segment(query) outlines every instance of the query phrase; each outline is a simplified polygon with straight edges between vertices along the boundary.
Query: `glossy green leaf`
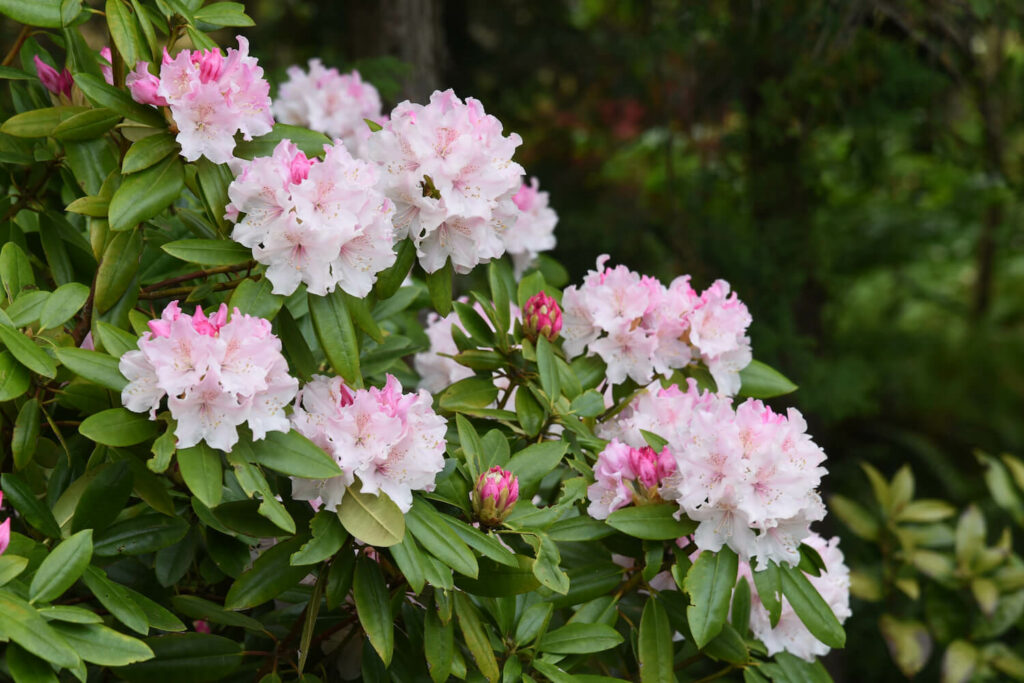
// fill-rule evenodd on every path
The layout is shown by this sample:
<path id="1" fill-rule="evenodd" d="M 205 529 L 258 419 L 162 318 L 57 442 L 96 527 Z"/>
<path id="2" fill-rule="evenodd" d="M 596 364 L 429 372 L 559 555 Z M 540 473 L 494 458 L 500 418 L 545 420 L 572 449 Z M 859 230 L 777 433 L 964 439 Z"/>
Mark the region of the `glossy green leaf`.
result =
<path id="1" fill-rule="evenodd" d="M 475 555 L 459 537 L 448 529 L 443 515 L 427 502 L 416 498 L 406 516 L 406 523 L 409 531 L 428 552 L 456 571 L 472 578 L 476 578 L 479 570 Z"/>
<path id="2" fill-rule="evenodd" d="M 94 554 L 101 557 L 110 557 L 120 555 L 137 555 L 153 552 L 176 543 L 187 534 L 189 526 L 185 519 L 178 517 L 171 517 L 153 512 L 116 522 L 102 531 L 97 533 L 94 539 Z"/>
<path id="3" fill-rule="evenodd" d="M 128 9 L 121 0 L 107 0 L 105 6 L 105 12 L 110 35 L 127 68 L 132 70 L 138 61 L 150 61 L 149 50 L 136 18 Z"/>
<path id="4" fill-rule="evenodd" d="M 13 435 L 11 442 L 11 447 L 15 468 L 20 471 L 27 466 L 35 455 L 36 447 L 39 438 L 40 422 L 40 407 L 37 399 L 33 398 L 25 402 L 19 411 L 14 424 Z"/>
<path id="5" fill-rule="evenodd" d="M 243 441 L 235 446 L 244 457 L 262 466 L 290 476 L 313 479 L 327 479 L 338 476 L 342 473 L 336 462 L 321 449 L 304 436 L 293 430 L 288 432 L 268 432 L 266 438 L 248 443 Z"/>
<path id="6" fill-rule="evenodd" d="M 605 523 L 619 531 L 643 540 L 673 540 L 693 533 L 697 525 L 686 517 L 677 520 L 674 515 L 679 511 L 678 506 L 666 503 L 652 505 L 632 506 L 622 508 L 611 513 Z"/>
<path id="7" fill-rule="evenodd" d="M 651 595 L 647 600 L 642 613 L 639 629 L 637 648 L 641 683 L 671 683 L 675 682 L 672 637 L 673 630 L 670 626 L 667 614 L 658 599 Z"/>
<path id="8" fill-rule="evenodd" d="M 842 648 L 845 644 L 845 631 L 827 603 L 820 595 L 804 574 L 797 567 L 780 566 L 782 591 L 797 615 L 814 637 L 832 648 Z"/>
<path id="9" fill-rule="evenodd" d="M 450 620 L 442 622 L 435 610 L 429 607 L 425 610 L 424 619 L 424 649 L 431 678 L 436 683 L 443 683 L 448 680 L 451 672 L 454 650 L 454 623 Z"/>
<path id="10" fill-rule="evenodd" d="M 49 602 L 62 595 L 82 574 L 90 562 L 93 550 L 92 529 L 86 529 L 71 536 L 56 546 L 49 554 L 36 571 L 31 584 L 29 593 L 31 602 Z"/>
<path id="11" fill-rule="evenodd" d="M 86 107 L 73 106 L 60 106 L 29 111 L 17 114 L 6 119 L 0 126 L 0 133 L 20 138 L 34 138 L 50 136 L 60 123 L 76 115 L 88 110 Z"/>
<path id="12" fill-rule="evenodd" d="M 731 595 L 736 582 L 738 559 L 735 553 L 726 546 L 716 553 L 702 552 L 687 573 L 683 587 L 690 599 L 690 604 L 687 608 L 687 619 L 697 647 L 702 649 L 720 633 L 728 617 Z"/>
<path id="13" fill-rule="evenodd" d="M 338 511 L 339 519 L 346 530 L 356 538 L 369 545 L 384 547 L 395 545 L 401 541 L 405 533 L 405 518 L 396 504 L 382 492 L 378 495 L 361 493 L 352 486 L 347 489 Z"/>
<path id="14" fill-rule="evenodd" d="M 406 238 L 393 246 L 396 252 L 396 261 L 392 266 L 378 274 L 374 290 L 379 299 L 383 302 L 395 295 L 408 275 L 416 259 L 416 250 L 411 239 Z"/>
<path id="15" fill-rule="evenodd" d="M 558 654 L 586 654 L 603 651 L 615 647 L 623 641 L 622 636 L 614 629 L 603 624 L 571 623 L 546 633 L 540 640 L 537 650 Z"/>
<path id="16" fill-rule="evenodd" d="M 430 299 L 433 307 L 442 317 L 448 315 L 452 309 L 452 288 L 453 268 L 450 258 L 443 267 L 434 272 L 426 274 L 426 282 Z"/>
<path id="17" fill-rule="evenodd" d="M 488 681 L 494 682 L 498 680 L 500 673 L 491 644 L 479 615 L 469 596 L 464 593 L 459 592 L 454 594 L 454 608 L 464 640 L 480 671 Z"/>
<path id="18" fill-rule="evenodd" d="M 244 280 L 233 290 L 228 305 L 230 311 L 237 307 L 243 313 L 269 320 L 274 319 L 284 302 L 284 297 L 272 293 L 273 285 L 268 278 L 264 277 L 258 280 L 248 278 Z"/>
<path id="19" fill-rule="evenodd" d="M 43 328 L 57 328 L 65 323 L 82 308 L 89 296 L 89 287 L 78 282 L 72 282 L 60 286 L 54 291 L 43 306 L 40 316 L 40 323 Z"/>
<path id="20" fill-rule="evenodd" d="M 184 174 L 182 162 L 176 157 L 171 157 L 156 165 L 127 176 L 111 198 L 108 213 L 111 230 L 118 231 L 130 230 L 140 223 L 156 216 L 178 199 L 184 188 Z"/>
<path id="21" fill-rule="evenodd" d="M 50 132 L 50 136 L 63 142 L 68 142 L 94 140 L 113 128 L 123 117 L 118 113 L 106 108 L 96 108 L 77 113 L 64 120 Z"/>
<path id="22" fill-rule="evenodd" d="M 134 445 L 145 441 L 153 437 L 157 430 L 157 424 L 149 420 L 146 415 L 134 413 L 122 408 L 113 408 L 96 413 L 85 419 L 79 427 L 80 434 L 100 444 L 117 447 Z"/>
<path id="23" fill-rule="evenodd" d="M 323 155 L 324 145 L 329 145 L 333 142 L 325 135 L 302 127 L 277 123 L 271 132 L 266 135 L 238 143 L 235 148 L 234 154 L 237 158 L 246 159 L 251 159 L 258 156 L 271 156 L 274 149 L 281 140 L 288 139 L 309 157 Z"/>
<path id="24" fill-rule="evenodd" d="M 117 675 L 134 683 L 212 683 L 226 678 L 241 666 L 243 659 L 243 649 L 242 644 L 221 636 L 198 633 L 182 633 L 150 638 L 145 641 L 156 656 L 152 659 L 117 669 Z"/>
<path id="25" fill-rule="evenodd" d="M 51 625 L 75 650 L 83 660 L 103 666 L 122 666 L 133 663 L 152 659 L 155 655 L 148 645 L 141 640 L 128 636 L 101 624 L 81 624 L 56 622 Z"/>
<path id="26" fill-rule="evenodd" d="M 59 28 L 69 23 L 68 17 L 72 14 L 77 15 L 76 9 L 81 10 L 80 2 L 72 2 L 64 13 L 61 8 L 64 3 L 60 0 L 0 0 L 0 12 L 20 23 L 45 28 Z"/>
<path id="27" fill-rule="evenodd" d="M 390 665 L 394 647 L 394 623 L 391 616 L 390 597 L 379 564 L 365 556 L 361 556 L 356 561 L 353 584 L 353 592 L 356 608 L 360 623 L 374 649 L 386 666 Z"/>
<path id="28" fill-rule="evenodd" d="M 105 313 L 117 304 L 132 283 L 138 270 L 143 248 L 142 234 L 139 229 L 115 234 L 104 251 L 99 267 L 96 279 L 94 304 L 99 313 Z"/>
<path id="29" fill-rule="evenodd" d="M 4 324 L 0 324 L 0 341 L 14 357 L 17 361 L 31 371 L 35 373 L 51 379 L 56 377 L 57 366 L 54 360 L 39 346 L 28 337 L 17 330 Z"/>
<path id="30" fill-rule="evenodd" d="M 71 647 L 32 606 L 13 593 L 5 589 L 0 589 L 0 632 L 32 654 L 48 662 L 63 667 L 75 667 L 81 660 Z"/>
<path id="31" fill-rule="evenodd" d="M 13 506 L 29 524 L 50 538 L 61 538 L 61 531 L 49 507 L 39 500 L 28 484 L 20 475 L 8 472 L 3 474 L 0 478 L 4 495 L 4 504 Z"/>
<path id="32" fill-rule="evenodd" d="M 120 372 L 118 359 L 106 354 L 79 348 L 67 347 L 62 347 L 55 350 L 58 360 L 80 377 L 111 390 L 119 392 L 124 389 L 128 382 Z"/>
<path id="33" fill-rule="evenodd" d="M 189 489 L 208 507 L 215 507 L 220 503 L 223 483 L 221 456 L 202 441 L 198 446 L 177 450 L 177 460 L 182 477 Z"/>
<path id="34" fill-rule="evenodd" d="M 438 400 L 442 409 L 450 411 L 470 410 L 476 408 L 483 408 L 493 403 L 497 399 L 498 389 L 494 384 L 493 380 L 476 377 L 470 377 L 459 381 L 449 386 L 441 392 Z"/>
<path id="35" fill-rule="evenodd" d="M 536 346 L 537 362 L 542 388 L 552 402 L 560 396 L 561 390 L 553 346 L 544 336 L 537 338 Z"/>
<path id="36" fill-rule="evenodd" d="M 30 381 L 30 376 L 26 368 L 16 361 L 13 355 L 8 351 L 1 351 L 0 356 L 0 402 L 10 401 L 22 395 L 27 391 Z"/>
<path id="37" fill-rule="evenodd" d="M 772 398 L 794 392 L 798 387 L 781 373 L 760 361 L 752 360 L 740 373 L 741 386 L 738 396 L 760 399 Z"/>
<path id="38" fill-rule="evenodd" d="M 309 568 L 304 566 L 292 566 L 289 561 L 290 556 L 300 548 L 306 539 L 301 536 L 284 541 L 263 552 L 255 561 L 251 569 L 242 574 L 231 586 L 225 599 L 225 607 L 229 609 L 245 609 L 257 606 L 275 598 L 286 590 L 295 586 L 309 573 Z"/>
<path id="39" fill-rule="evenodd" d="M 295 565 L 307 565 L 316 564 L 325 560 L 336 554 L 348 538 L 348 534 L 342 526 L 335 511 L 321 510 L 312 519 L 310 525 L 312 538 L 290 557 L 290 564 Z"/>
<path id="40" fill-rule="evenodd" d="M 74 73 L 74 80 L 84 94 L 95 106 L 108 108 L 119 113 L 127 118 L 144 125 L 156 128 L 166 128 L 167 122 L 157 109 L 134 101 L 126 89 L 120 89 L 106 83 L 102 78 L 97 75 L 86 73 Z"/>
<path id="41" fill-rule="evenodd" d="M 104 608 L 119 621 L 132 630 L 142 635 L 147 635 L 149 628 L 149 624 L 146 614 L 125 588 L 108 578 L 103 570 L 90 566 L 82 575 L 81 579 Z"/>
<path id="42" fill-rule="evenodd" d="M 310 294 L 308 298 L 309 308 L 317 338 L 335 372 L 343 378 L 350 387 L 362 388 L 362 378 L 359 367 L 359 346 L 354 326 L 345 304 L 345 298 L 340 289 L 325 296 L 317 296 Z"/>
<path id="43" fill-rule="evenodd" d="M 102 466 L 98 469 L 98 473 L 88 482 L 75 507 L 71 529 L 75 532 L 85 529 L 102 530 L 111 524 L 125 506 L 132 492 L 133 476 L 128 460 Z"/>
<path id="44" fill-rule="evenodd" d="M 150 168 L 170 155 L 175 154 L 180 150 L 173 134 L 167 133 L 158 133 L 138 140 L 128 149 L 124 156 L 121 167 L 122 174 L 129 175 Z"/>

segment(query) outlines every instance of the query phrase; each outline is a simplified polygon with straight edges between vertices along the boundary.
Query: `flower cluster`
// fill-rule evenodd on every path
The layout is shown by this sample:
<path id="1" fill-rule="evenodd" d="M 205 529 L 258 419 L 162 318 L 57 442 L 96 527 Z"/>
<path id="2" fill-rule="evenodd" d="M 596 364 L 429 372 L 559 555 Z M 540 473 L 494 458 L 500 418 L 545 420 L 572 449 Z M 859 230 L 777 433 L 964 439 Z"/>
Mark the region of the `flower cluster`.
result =
<path id="1" fill-rule="evenodd" d="M 293 498 L 300 500 L 311 500 L 332 510 L 341 503 L 346 488 L 359 478 L 362 492 L 376 494 L 383 491 L 405 512 L 411 507 L 413 490 L 433 490 L 435 476 L 444 468 L 446 421 L 432 410 L 432 397 L 425 391 L 404 394 L 397 379 L 388 374 L 385 388 L 350 391 L 341 378 L 315 376 L 299 393 L 291 419 L 294 428 L 310 439 L 336 460 L 344 474 L 327 480 L 294 479 Z"/>
<path id="2" fill-rule="evenodd" d="M 404 102 L 394 109 L 382 130 L 372 134 L 367 145 L 367 156 L 381 165 L 383 173 L 382 185 L 385 193 L 397 206 L 394 222 L 397 238 L 411 237 L 417 249 L 420 263 L 429 274 L 441 269 L 450 257 L 456 272 L 467 273 L 476 265 L 500 256 L 506 251 L 505 233 L 512 228 L 519 210 L 512 199 L 521 186 L 522 166 L 512 161 L 514 150 L 522 141 L 517 134 L 502 136 L 502 124 L 494 117 L 486 114 L 480 102 L 470 97 L 464 102 L 448 90 L 433 93 L 428 106 Z"/>
<path id="3" fill-rule="evenodd" d="M 289 375 L 287 363 L 281 353 L 281 344 L 267 320 L 244 315 L 236 308 L 228 321 L 227 307 L 223 304 L 214 315 L 207 317 L 199 306 L 193 315 L 183 314 L 175 300 L 165 308 L 160 319 L 149 322 L 149 329 L 138 341 L 138 350 L 128 351 L 120 359 L 119 370 L 130 381 L 121 394 L 124 407 L 136 412 L 148 412 L 153 420 L 162 398 L 167 394 L 170 413 L 177 423 L 175 430 L 178 448 L 192 447 L 204 440 L 212 447 L 228 452 L 238 440 L 237 427 L 247 422 L 255 439 L 261 439 L 270 431 L 289 431 L 289 424 L 283 408 L 296 396 L 298 381 Z"/>
<path id="4" fill-rule="evenodd" d="M 336 68 L 325 68 L 319 58 L 308 61 L 308 72 L 295 65 L 287 70 L 289 80 L 281 85 L 273 106 L 274 116 L 282 123 L 303 126 L 324 133 L 333 139 L 340 138 L 353 156 L 362 157 L 361 151 L 371 134 L 365 118 L 383 124 L 381 99 L 377 90 L 373 85 L 363 81 L 359 72 L 355 70 L 348 74 L 340 74 Z"/>
<path id="5" fill-rule="evenodd" d="M 168 106 L 178 130 L 177 140 L 182 149 L 181 154 L 190 162 L 204 156 L 216 163 L 225 163 L 232 159 L 235 145 L 234 136 L 239 131 L 246 140 L 271 132 L 274 121 L 271 111 L 270 88 L 256 59 L 248 55 L 248 40 L 238 35 L 239 49 L 228 48 L 226 58 L 218 49 L 200 50 L 182 50 L 173 58 L 165 51 L 158 77 L 150 73 L 146 62 L 139 62 L 125 80 L 134 99 L 140 103 L 158 106 Z"/>
<path id="6" fill-rule="evenodd" d="M 601 426 L 598 434 L 639 448 L 645 443 L 642 429 L 664 438 L 677 466 L 675 475 L 662 482 L 660 496 L 678 502 L 681 513 L 700 523 L 693 537 L 699 549 L 716 551 L 726 544 L 743 559 L 797 563 L 799 543 L 808 535 L 811 522 L 823 519 L 825 511 L 817 488 L 826 470 L 820 466 L 827 456 L 806 433 L 806 423 L 798 410 L 790 408 L 786 415 L 777 414 L 760 402 L 750 399 L 733 410 L 730 399 L 708 392 L 699 392 L 693 379 L 685 392 L 673 385 L 666 389 L 649 388 L 640 393 L 616 419 Z"/>
<path id="7" fill-rule="evenodd" d="M 745 305 L 733 294 L 729 296 L 729 284 L 720 279 L 699 295 L 691 288 L 688 276 L 676 278 L 667 288 L 654 278 L 637 274 L 622 265 L 606 269 L 607 254 L 597 259 L 597 269 L 589 272 L 580 287 L 572 286 L 565 290 L 562 303 L 564 316 L 564 349 L 569 356 L 579 356 L 585 348 L 605 361 L 610 384 L 620 383 L 628 377 L 641 384 L 648 384 L 655 373 L 668 374 L 698 359 L 704 363 L 714 378 L 720 393 L 733 396 L 740 388 L 739 372 L 751 361 L 750 339 L 745 335 L 751 319 Z"/>
<path id="8" fill-rule="evenodd" d="M 754 587 L 749 564 L 741 561 L 738 576 L 747 578 L 752 590 L 752 599 L 750 617 L 750 626 L 754 634 L 766 647 L 770 656 L 783 650 L 809 661 L 828 653 L 829 648 L 814 637 L 796 614 L 786 597 L 782 596 L 782 610 L 778 623 L 772 628 L 768 611 L 763 605 Z M 807 578 L 831 609 L 841 624 L 851 615 L 849 603 L 850 583 L 849 570 L 844 561 L 844 556 L 838 547 L 839 537 L 826 540 L 815 532 L 801 541 L 819 553 L 825 568 L 818 576 L 808 575 Z"/>
<path id="9" fill-rule="evenodd" d="M 269 157 L 258 157 L 242 164 L 240 173 L 228 188 L 227 218 L 237 222 L 231 238 L 252 249 L 255 260 L 268 266 L 267 273 L 276 294 L 291 294 L 303 281 L 312 294 L 324 295 L 338 287 L 354 296 L 363 297 L 370 292 L 378 272 L 393 264 L 396 257 L 392 249 L 393 233 L 390 221 L 394 206 L 376 188 L 378 169 L 370 163 L 353 158 L 341 143 L 326 147 L 324 160 L 309 159 L 290 141 L 282 140 Z"/>
<path id="10" fill-rule="evenodd" d="M 666 447 L 659 453 L 649 446 L 634 448 L 613 438 L 606 448 L 600 453 L 594 469 L 595 483 L 588 487 L 587 493 L 589 501 L 588 514 L 596 519 L 605 519 L 614 511 L 632 503 L 641 504 L 661 501 L 659 490 L 663 483 L 676 472 L 676 461 Z"/>
<path id="11" fill-rule="evenodd" d="M 517 278 L 525 271 L 536 258 L 539 252 L 553 250 L 556 245 L 554 230 L 558 221 L 558 217 L 554 210 L 549 207 L 549 194 L 538 190 L 539 184 L 537 178 L 531 178 L 530 184 L 523 183 L 512 199 L 519 211 L 514 228 L 504 233 L 505 248 L 512 258 Z"/>

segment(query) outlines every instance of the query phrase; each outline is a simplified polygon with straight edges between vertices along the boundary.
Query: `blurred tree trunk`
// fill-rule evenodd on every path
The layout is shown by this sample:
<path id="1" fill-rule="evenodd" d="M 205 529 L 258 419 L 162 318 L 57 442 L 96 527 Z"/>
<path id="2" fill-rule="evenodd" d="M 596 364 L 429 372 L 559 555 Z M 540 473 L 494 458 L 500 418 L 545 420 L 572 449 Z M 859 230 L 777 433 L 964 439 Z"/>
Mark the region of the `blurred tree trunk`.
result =
<path id="1" fill-rule="evenodd" d="M 400 98 L 425 103 L 432 92 L 441 86 L 441 72 L 446 61 L 445 40 L 442 22 L 442 0 L 379 0 L 375 2 L 360 2 L 346 3 L 345 41 L 348 55 L 352 58 L 391 56 L 403 61 L 410 69 L 401 83 Z"/>

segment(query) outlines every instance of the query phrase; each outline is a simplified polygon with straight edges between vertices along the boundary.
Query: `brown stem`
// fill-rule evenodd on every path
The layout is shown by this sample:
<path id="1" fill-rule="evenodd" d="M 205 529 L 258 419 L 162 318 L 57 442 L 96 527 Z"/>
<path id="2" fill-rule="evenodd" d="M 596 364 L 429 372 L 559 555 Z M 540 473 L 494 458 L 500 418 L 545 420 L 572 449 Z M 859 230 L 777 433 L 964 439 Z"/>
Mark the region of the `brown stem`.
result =
<path id="1" fill-rule="evenodd" d="M 138 298 L 142 300 L 169 298 L 185 295 L 186 296 L 192 293 L 197 287 L 180 287 L 157 291 L 141 292 Z M 211 291 L 221 291 L 233 289 L 243 282 L 243 279 L 227 282 L 214 284 Z"/>
<path id="2" fill-rule="evenodd" d="M 31 34 L 31 27 L 26 25 L 27 26 L 23 26 L 15 42 L 3 60 L 1 65 L 7 67 L 12 63 L 17 56 L 23 44 Z"/>
<path id="3" fill-rule="evenodd" d="M 146 292 L 151 291 L 190 280 L 197 279 L 201 279 L 212 275 L 239 272 L 239 271 L 251 269 L 254 263 L 253 261 L 249 261 L 243 264 L 228 266 L 224 266 L 197 271 L 174 277 L 152 284 L 142 288 L 142 292 Z"/>

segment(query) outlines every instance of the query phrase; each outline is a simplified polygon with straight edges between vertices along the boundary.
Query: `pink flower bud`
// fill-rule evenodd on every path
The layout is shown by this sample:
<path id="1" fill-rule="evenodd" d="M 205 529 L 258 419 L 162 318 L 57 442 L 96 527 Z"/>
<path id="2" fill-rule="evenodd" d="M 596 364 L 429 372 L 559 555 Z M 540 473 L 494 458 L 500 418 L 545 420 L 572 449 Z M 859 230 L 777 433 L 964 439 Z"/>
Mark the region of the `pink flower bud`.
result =
<path id="1" fill-rule="evenodd" d="M 637 478 L 643 486 L 647 488 L 656 487 L 659 482 L 657 462 L 657 456 L 651 447 L 647 446 L 640 449 L 631 449 L 629 457 L 630 461 L 630 465 Z"/>
<path id="2" fill-rule="evenodd" d="M 113 85 L 112 53 L 110 46 L 105 46 L 100 51 L 100 55 L 106 62 L 106 64 L 101 64 L 100 69 L 107 84 Z"/>
<path id="3" fill-rule="evenodd" d="M 221 327 L 225 326 L 227 319 L 227 305 L 222 303 L 218 311 L 208 318 L 204 313 L 201 307 L 197 306 L 196 311 L 192 318 L 192 324 L 194 329 L 201 334 L 212 337 L 216 337 Z"/>
<path id="4" fill-rule="evenodd" d="M 43 85 L 52 93 L 56 95 L 62 94 L 70 98 L 73 81 L 70 71 L 66 69 L 60 72 L 44 63 L 37 54 L 34 58 L 38 76 Z"/>
<path id="5" fill-rule="evenodd" d="M 472 495 L 473 508 L 477 518 L 482 524 L 489 526 L 499 525 L 503 522 L 517 502 L 519 489 L 518 478 L 510 472 L 503 469 L 499 466 L 494 466 L 480 476 Z"/>
<path id="6" fill-rule="evenodd" d="M 9 545 L 10 539 L 10 519 L 7 519 L 0 523 L 0 556 L 4 553 Z M 0 505 L 2 505 L 3 495 L 0 491 Z"/>
<path id="7" fill-rule="evenodd" d="M 550 341 L 554 341 L 558 336 L 562 327 L 562 312 L 556 300 L 542 291 L 528 299 L 523 308 L 523 320 L 522 324 L 524 335 L 533 342 L 540 336 L 544 336 Z"/>
<path id="8" fill-rule="evenodd" d="M 209 624 L 204 620 L 194 620 L 193 623 L 194 630 L 198 633 L 210 634 L 211 630 Z"/>
<path id="9" fill-rule="evenodd" d="M 290 176 L 292 184 L 299 184 L 308 177 L 310 168 L 315 164 L 315 160 L 308 159 L 304 153 L 300 151 L 293 158 L 290 165 Z"/>
<path id="10" fill-rule="evenodd" d="M 208 50 L 198 51 L 191 53 L 191 61 L 199 66 L 199 74 L 201 83 L 207 83 L 217 80 L 220 76 L 222 70 L 223 60 L 223 56 L 218 48 Z"/>
<path id="11" fill-rule="evenodd" d="M 139 103 L 157 106 L 167 106 L 169 102 L 157 93 L 160 83 L 159 78 L 149 72 L 147 62 L 138 62 L 132 72 L 127 75 L 126 84 L 130 91 L 133 98 Z"/>

